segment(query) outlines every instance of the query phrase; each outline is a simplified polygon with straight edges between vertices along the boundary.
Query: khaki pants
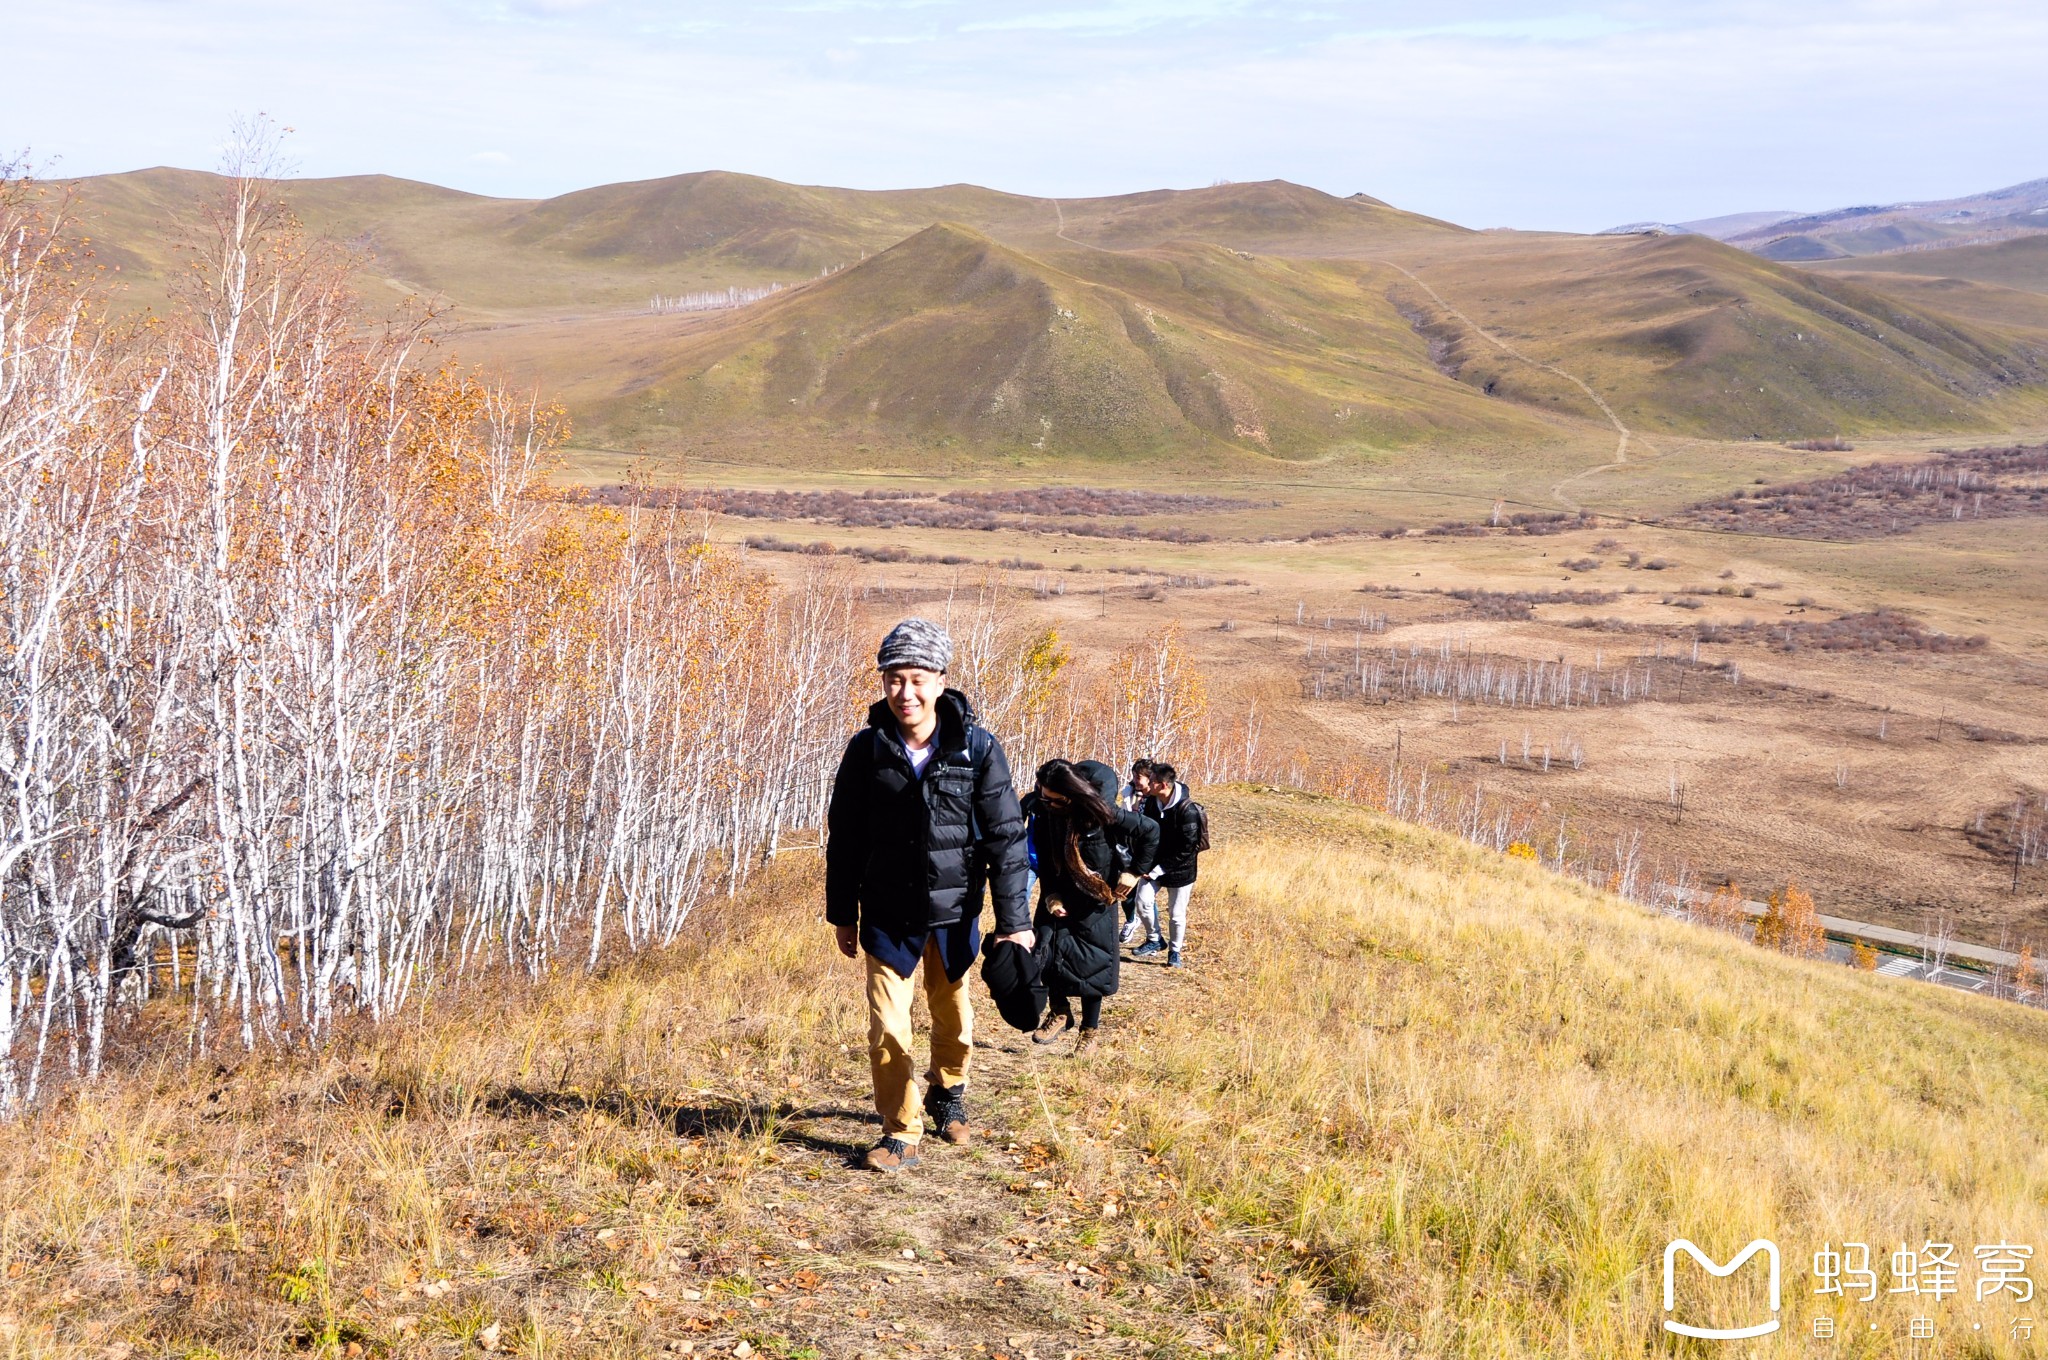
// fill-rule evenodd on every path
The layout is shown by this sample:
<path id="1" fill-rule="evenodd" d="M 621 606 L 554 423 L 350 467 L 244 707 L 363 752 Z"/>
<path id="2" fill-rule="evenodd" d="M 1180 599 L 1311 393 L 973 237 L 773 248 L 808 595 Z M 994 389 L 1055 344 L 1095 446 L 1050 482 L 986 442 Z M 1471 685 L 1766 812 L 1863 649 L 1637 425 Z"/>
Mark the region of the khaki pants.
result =
<path id="1" fill-rule="evenodd" d="M 869 1022 L 869 1052 L 876 1106 L 886 1133 L 910 1145 L 919 1142 L 922 1130 L 922 1113 L 912 1068 L 914 980 L 900 975 L 872 955 L 864 954 Z M 948 980 L 935 936 L 929 940 L 920 966 L 931 1019 L 931 1062 L 926 1081 L 949 1088 L 965 1083 L 971 1050 L 973 1013 L 968 990 L 969 971 L 956 982 Z"/>

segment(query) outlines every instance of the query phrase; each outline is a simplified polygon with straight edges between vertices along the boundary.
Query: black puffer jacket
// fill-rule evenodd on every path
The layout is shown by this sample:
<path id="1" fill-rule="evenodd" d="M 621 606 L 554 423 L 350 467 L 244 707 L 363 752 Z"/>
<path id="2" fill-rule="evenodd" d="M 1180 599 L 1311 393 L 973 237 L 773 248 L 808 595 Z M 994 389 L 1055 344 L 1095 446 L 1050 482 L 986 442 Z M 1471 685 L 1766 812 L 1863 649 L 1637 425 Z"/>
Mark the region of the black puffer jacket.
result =
<path id="1" fill-rule="evenodd" d="M 1120 935 L 1123 923 L 1117 904 L 1116 880 L 1123 871 L 1142 877 L 1152 868 L 1157 846 L 1157 824 L 1133 812 L 1120 812 L 1115 824 L 1082 832 L 1079 841 L 1080 858 L 1110 887 L 1114 895 L 1108 902 L 1095 900 L 1075 878 L 1065 862 L 1066 818 L 1040 809 L 1031 832 L 1040 875 L 1041 899 L 1033 924 L 1039 938 L 1037 950 L 1047 990 L 1054 995 L 1073 997 L 1112 996 L 1120 986 Z M 1094 782 L 1112 808 L 1116 776 L 1106 767 L 1088 761 L 1077 767 Z M 1055 917 L 1048 908 L 1049 900 L 1058 900 L 1067 914 Z M 1106 788 L 1096 774 L 1098 768 L 1108 780 Z"/>
<path id="2" fill-rule="evenodd" d="M 1160 825 L 1158 862 L 1162 872 L 1158 882 L 1160 886 L 1174 888 L 1192 885 L 1197 881 L 1200 838 L 1203 831 L 1204 814 L 1193 801 L 1185 784 L 1176 784 L 1177 799 L 1171 807 L 1162 808 L 1159 798 L 1149 796 L 1143 806 L 1144 813 Z"/>
<path id="3" fill-rule="evenodd" d="M 1123 812 L 1116 823 L 1104 830 L 1118 858 L 1119 872 L 1128 872 L 1138 878 L 1144 878 L 1158 861 L 1159 828 L 1156 822 L 1139 814 L 1138 808 Z M 1117 774 L 1111 767 L 1097 760 L 1076 762 L 1075 769 L 1094 785 L 1108 807 L 1118 809 L 1117 795 L 1121 792 Z"/>
<path id="4" fill-rule="evenodd" d="M 979 915 L 985 884 L 994 900 L 997 933 L 1015 933 L 1030 925 L 1023 820 L 1001 742 L 979 725 L 967 697 L 950 688 L 939 698 L 935 751 L 920 780 L 912 770 L 893 713 L 879 700 L 870 708 L 868 728 L 851 738 L 839 766 L 827 813 L 826 916 L 833 925 L 857 925 L 899 938 Z"/>

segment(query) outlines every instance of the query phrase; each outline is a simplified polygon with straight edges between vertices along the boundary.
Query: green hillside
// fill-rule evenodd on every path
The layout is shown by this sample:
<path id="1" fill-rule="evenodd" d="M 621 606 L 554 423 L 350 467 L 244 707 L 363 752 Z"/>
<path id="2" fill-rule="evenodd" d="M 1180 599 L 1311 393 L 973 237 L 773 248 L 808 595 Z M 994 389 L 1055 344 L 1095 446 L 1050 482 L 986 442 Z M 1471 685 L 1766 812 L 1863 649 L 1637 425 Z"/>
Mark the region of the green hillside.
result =
<path id="1" fill-rule="evenodd" d="M 290 180 L 280 195 L 311 232 L 362 252 L 364 291 L 375 300 L 416 292 L 452 303 L 470 320 L 643 308 L 650 295 L 808 279 L 882 250 L 941 217 L 1027 226 L 1035 214 L 1049 239 L 1055 225 L 1049 203 L 968 187 L 892 193 L 805 188 L 749 176 L 711 172 L 596 188 L 541 201 L 486 198 L 383 176 Z M 172 245 L 203 219 L 203 205 L 223 188 L 219 177 L 199 172 L 156 169 L 75 182 L 78 221 L 107 262 L 118 264 L 136 303 L 154 304 L 170 274 Z"/>
<path id="2" fill-rule="evenodd" d="M 1554 437 L 1549 416 L 1516 409 L 1444 378 L 1429 362 L 1428 347 L 1387 298 L 1393 270 L 1247 257 L 1225 248 L 1189 243 L 1129 254 L 1075 249 L 1035 259 L 958 225 L 940 225 L 828 279 L 669 339 L 649 338 L 608 395 L 586 386 L 581 398 L 600 439 L 655 449 L 714 438 L 758 451 L 943 439 L 1026 454 L 1103 456 L 1187 452 L 1299 459 L 1339 450 L 1404 445 L 1435 435 Z"/>
<path id="3" fill-rule="evenodd" d="M 375 299 L 416 292 L 449 301 L 474 320 L 638 308 L 652 295 L 809 279 L 882 251 L 937 221 L 958 222 L 999 240 L 1034 248 L 1057 247 L 1062 215 L 1121 247 L 1189 236 L 1243 249 L 1280 247 L 1305 255 L 1353 251 L 1377 241 L 1462 230 L 1361 198 L 1341 199 L 1283 182 L 1056 202 L 965 185 L 881 191 L 790 185 L 754 176 L 714 171 L 596 187 L 544 200 L 493 199 L 385 176 L 286 180 L 280 194 L 309 230 L 362 252 L 364 290 Z M 171 274 L 172 245 L 195 227 L 224 182 L 210 173 L 160 168 L 75 181 L 78 219 L 107 263 L 119 265 L 131 305 L 156 305 Z"/>
<path id="4" fill-rule="evenodd" d="M 1465 228 L 1395 208 L 1363 193 L 1340 199 L 1284 180 L 1220 185 L 1189 191 L 1160 191 L 1094 199 L 1064 200 L 1060 207 L 1067 239 L 1103 248 L 1132 249 L 1177 240 L 1199 240 L 1236 249 L 1306 258 L 1346 257 L 1374 251 L 1398 242 L 1462 237 L 1471 234 Z"/>
<path id="5" fill-rule="evenodd" d="M 718 262 L 771 277 L 807 276 L 855 262 L 941 219 L 971 223 L 984 230 L 1050 231 L 1053 214 L 1048 202 L 965 185 L 925 190 L 875 192 L 791 185 L 756 177 L 718 171 L 582 190 L 535 204 L 522 213 L 509 238 L 520 245 L 575 257 L 667 268 L 686 262 Z"/>
<path id="6" fill-rule="evenodd" d="M 1606 427 L 1606 418 L 1563 373 L 1586 380 L 1630 426 L 1650 435 L 1780 439 L 1891 428 L 1934 430 L 1984 427 L 2041 413 L 2048 335 L 1961 321 L 1848 280 L 1812 276 L 1700 238 L 1432 237 L 1389 248 L 1386 260 L 1282 258 L 1187 241 L 1117 251 L 1068 245 L 1030 255 L 963 226 L 936 226 L 850 269 L 769 302 L 704 318 L 688 328 L 607 327 L 605 363 L 582 364 L 568 394 L 591 441 L 656 453 L 717 445 L 723 457 L 771 461 L 914 458 L 938 446 L 1036 457 L 1169 455 L 1296 460 L 1490 440 L 1527 446 Z M 541 381 L 558 375 L 543 337 L 475 334 L 457 345 Z"/>
<path id="7" fill-rule="evenodd" d="M 708 172 L 583 190 L 544 201 L 492 199 L 386 177 L 287 181 L 281 193 L 309 229 L 359 253 L 361 289 L 375 302 L 425 295 L 449 307 L 456 352 L 561 395 L 584 438 L 654 453 L 717 446 L 724 456 L 786 464 L 917 461 L 940 449 L 1027 459 L 1198 454 L 1209 460 L 1375 458 L 1403 449 L 1594 447 L 1612 427 L 1588 389 L 1640 434 L 1771 441 L 1842 432 L 1999 430 L 2048 416 L 2048 300 L 2013 289 L 2040 260 L 2031 241 L 1940 256 L 1982 266 L 1988 282 L 1947 298 L 1912 276 L 1848 278 L 1786 266 L 1698 237 L 1588 237 L 1465 230 L 1358 195 L 1344 199 L 1281 181 L 1059 201 L 960 185 L 890 192 L 795 186 L 746 175 Z M 194 171 L 152 170 L 76 182 L 78 220 L 103 261 L 118 267 L 124 307 L 160 304 L 180 240 L 222 182 Z M 648 315 L 648 297 L 767 283 L 802 285 L 766 303 L 689 317 Z"/>
<path id="8" fill-rule="evenodd" d="M 1624 421 L 1649 433 L 1772 440 L 1843 431 L 1940 430 L 2040 418 L 2048 380 L 2048 347 L 2039 331 L 1967 321 L 1854 281 L 1777 264 L 1700 236 L 1544 237 L 1508 235 L 1397 255 L 1474 322 L 1504 337 L 1529 356 L 1557 364 L 1600 391 Z M 1454 345 L 1450 358 L 1463 380 L 1510 391 L 1530 370 L 1431 306 Z"/>
<path id="9" fill-rule="evenodd" d="M 1880 257 L 1828 262 L 1824 272 L 1864 272 L 1957 279 L 2048 295 L 2048 235 L 2036 235 L 1990 244 L 1954 247 L 1937 251 L 1918 251 Z"/>

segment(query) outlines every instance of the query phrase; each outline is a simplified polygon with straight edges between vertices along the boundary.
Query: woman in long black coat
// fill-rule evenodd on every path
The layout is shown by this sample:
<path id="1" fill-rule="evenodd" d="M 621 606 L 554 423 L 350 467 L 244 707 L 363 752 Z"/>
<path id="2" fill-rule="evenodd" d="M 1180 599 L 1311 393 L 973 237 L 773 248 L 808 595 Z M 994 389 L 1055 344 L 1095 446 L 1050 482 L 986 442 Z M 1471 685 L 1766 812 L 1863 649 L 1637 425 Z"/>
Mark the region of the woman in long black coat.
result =
<path id="1" fill-rule="evenodd" d="M 1050 1044 L 1075 1023 L 1069 999 L 1079 997 L 1082 1004 L 1077 1054 L 1088 1051 L 1097 1042 L 1102 999 L 1118 991 L 1121 917 L 1117 902 L 1151 869 L 1156 858 L 1158 827 L 1151 819 L 1114 807 L 1114 773 L 1106 790 L 1065 760 L 1054 760 L 1038 769 L 1031 834 L 1042 892 L 1033 925 L 1050 1007 L 1033 1040 Z M 1095 773 L 1094 761 L 1084 767 Z"/>

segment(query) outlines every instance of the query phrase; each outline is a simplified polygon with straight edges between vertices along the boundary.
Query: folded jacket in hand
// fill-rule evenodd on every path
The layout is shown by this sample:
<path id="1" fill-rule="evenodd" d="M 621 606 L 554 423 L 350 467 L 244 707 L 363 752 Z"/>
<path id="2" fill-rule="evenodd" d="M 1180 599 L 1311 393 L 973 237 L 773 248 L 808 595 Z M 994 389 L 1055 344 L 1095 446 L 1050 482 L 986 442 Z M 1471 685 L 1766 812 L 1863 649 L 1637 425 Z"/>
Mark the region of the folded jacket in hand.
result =
<path id="1" fill-rule="evenodd" d="M 1047 1001 L 1047 991 L 1042 978 L 1041 964 L 1034 952 L 1013 941 L 1001 941 L 990 935 L 983 945 L 982 976 L 1004 1021 L 1020 1031 L 1034 1031 L 1041 1021 Z"/>

